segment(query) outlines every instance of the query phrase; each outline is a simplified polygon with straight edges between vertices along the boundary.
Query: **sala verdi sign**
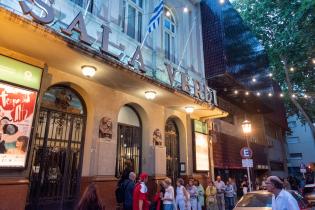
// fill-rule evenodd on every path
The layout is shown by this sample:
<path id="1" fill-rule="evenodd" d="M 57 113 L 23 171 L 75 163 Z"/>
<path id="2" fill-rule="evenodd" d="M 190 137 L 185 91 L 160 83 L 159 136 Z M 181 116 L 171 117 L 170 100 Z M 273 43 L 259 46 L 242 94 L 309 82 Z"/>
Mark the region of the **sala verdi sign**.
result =
<path id="1" fill-rule="evenodd" d="M 42 0 L 32 0 L 33 5 L 26 1 L 19 1 L 22 10 L 24 15 L 29 15 L 37 22 L 41 24 L 50 24 L 55 20 L 53 7 Z M 193 84 L 193 96 L 210 104 L 217 105 L 216 92 L 207 86 L 207 84 L 202 85 L 199 80 L 190 79 L 188 75 L 179 71 L 181 80 L 181 90 L 191 95 L 191 88 L 189 84 L 191 81 Z M 79 12 L 69 25 L 65 28 L 60 28 L 60 32 L 65 35 L 71 37 L 74 31 L 79 34 L 79 41 L 84 44 L 90 46 L 92 45 L 92 41 L 90 40 L 87 32 L 85 23 L 84 18 L 81 12 Z M 102 25 L 102 38 L 101 45 L 99 49 L 100 53 L 113 55 L 116 58 L 121 56 L 114 55 L 108 50 L 109 44 L 109 36 L 112 32 L 110 28 L 106 25 Z M 144 66 L 143 58 L 140 47 L 138 46 L 130 60 L 128 62 L 129 65 L 133 67 L 137 66 L 141 73 L 146 73 L 145 64 Z M 177 72 L 170 64 L 164 63 L 167 71 L 170 84 L 173 87 L 175 87 L 175 77 Z M 41 15 L 34 11 L 34 7 L 41 10 Z"/>

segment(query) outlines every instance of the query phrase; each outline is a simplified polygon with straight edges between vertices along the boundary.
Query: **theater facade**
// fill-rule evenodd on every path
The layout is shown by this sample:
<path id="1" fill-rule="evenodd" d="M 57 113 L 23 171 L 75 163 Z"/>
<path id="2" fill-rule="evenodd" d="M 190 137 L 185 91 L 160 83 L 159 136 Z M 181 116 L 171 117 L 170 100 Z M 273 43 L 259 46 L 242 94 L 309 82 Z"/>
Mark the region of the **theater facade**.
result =
<path id="1" fill-rule="evenodd" d="M 116 208 L 114 192 L 118 178 L 125 167 L 132 167 L 137 174 L 143 171 L 149 173 L 152 187 L 155 181 L 168 176 L 174 179 L 179 176 L 188 176 L 206 174 L 211 170 L 210 143 L 208 120 L 226 116 L 228 113 L 218 108 L 216 91 L 207 85 L 205 80 L 200 18 L 199 1 L 179 1 L 174 0 L 166 1 L 159 26 L 148 35 L 142 48 L 143 41 L 146 36 L 147 24 L 158 1 L 127 0 L 111 1 L 76 1 L 66 0 L 44 1 L 40 0 L 26 1 L 1 0 L 0 5 L 0 112 L 0 202 L 4 209 L 72 209 L 82 191 L 89 183 L 94 182 L 98 185 L 102 196 L 108 209 Z"/>

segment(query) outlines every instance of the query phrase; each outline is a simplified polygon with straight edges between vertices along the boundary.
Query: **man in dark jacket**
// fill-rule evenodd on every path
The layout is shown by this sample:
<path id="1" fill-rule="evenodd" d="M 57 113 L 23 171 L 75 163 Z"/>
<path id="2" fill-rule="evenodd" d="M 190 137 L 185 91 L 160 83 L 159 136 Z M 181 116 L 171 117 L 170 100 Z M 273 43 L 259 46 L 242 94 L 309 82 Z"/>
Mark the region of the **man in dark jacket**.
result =
<path id="1" fill-rule="evenodd" d="M 133 197 L 133 193 L 135 185 L 136 174 L 134 172 L 130 172 L 129 175 L 129 179 L 125 179 L 123 183 L 124 191 L 124 200 L 123 204 L 124 210 L 132 210 Z"/>

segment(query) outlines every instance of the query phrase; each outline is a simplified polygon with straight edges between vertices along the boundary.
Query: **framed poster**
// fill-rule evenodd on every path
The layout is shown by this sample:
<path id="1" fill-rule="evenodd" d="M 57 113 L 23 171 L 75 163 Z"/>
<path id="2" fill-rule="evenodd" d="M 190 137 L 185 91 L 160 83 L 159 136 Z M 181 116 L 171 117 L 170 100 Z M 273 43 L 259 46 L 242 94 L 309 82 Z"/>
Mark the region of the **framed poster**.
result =
<path id="1" fill-rule="evenodd" d="M 207 123 L 196 120 L 192 120 L 193 132 L 192 137 L 193 135 L 193 153 L 194 163 L 193 167 L 195 172 L 208 172 L 210 169 L 209 145 L 208 130 Z"/>
<path id="2" fill-rule="evenodd" d="M 35 108 L 37 99 L 37 92 L 19 87 L 7 84 L 0 82 L 0 168 L 24 168 L 25 166 L 32 128 L 33 120 L 35 112 Z"/>
<path id="3" fill-rule="evenodd" d="M 198 171 L 208 171 L 210 170 L 209 163 L 209 153 L 208 136 L 204 134 L 195 132 L 195 170 Z"/>

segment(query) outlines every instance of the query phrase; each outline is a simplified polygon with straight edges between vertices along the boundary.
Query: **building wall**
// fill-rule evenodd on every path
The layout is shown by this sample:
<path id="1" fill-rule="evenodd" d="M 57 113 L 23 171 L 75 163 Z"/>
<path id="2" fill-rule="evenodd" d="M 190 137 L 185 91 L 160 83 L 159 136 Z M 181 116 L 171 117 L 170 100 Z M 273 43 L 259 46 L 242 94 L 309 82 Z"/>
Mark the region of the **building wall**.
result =
<path id="1" fill-rule="evenodd" d="M 288 118 L 288 122 L 290 130 L 290 131 L 286 137 L 287 150 L 288 166 L 291 167 L 300 167 L 300 163 L 304 163 L 306 166 L 311 163 L 315 163 L 315 157 L 314 153 L 315 149 L 315 142 L 310 129 L 308 125 L 306 124 L 302 124 L 300 120 L 299 120 L 296 115 Z M 301 156 L 297 155 L 301 153 Z"/>

